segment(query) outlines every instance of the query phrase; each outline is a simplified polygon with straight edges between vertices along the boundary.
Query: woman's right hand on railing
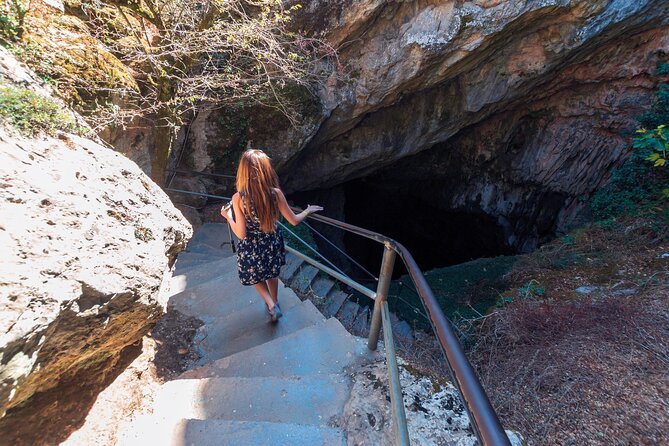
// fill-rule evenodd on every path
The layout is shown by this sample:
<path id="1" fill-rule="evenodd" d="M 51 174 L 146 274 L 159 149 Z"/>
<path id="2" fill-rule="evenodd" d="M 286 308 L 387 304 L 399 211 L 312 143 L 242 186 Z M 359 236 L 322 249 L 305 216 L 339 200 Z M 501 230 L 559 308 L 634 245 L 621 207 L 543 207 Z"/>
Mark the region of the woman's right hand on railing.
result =
<path id="1" fill-rule="evenodd" d="M 323 208 L 322 206 L 314 205 L 308 205 L 306 210 L 307 214 L 311 214 L 323 210 Z"/>

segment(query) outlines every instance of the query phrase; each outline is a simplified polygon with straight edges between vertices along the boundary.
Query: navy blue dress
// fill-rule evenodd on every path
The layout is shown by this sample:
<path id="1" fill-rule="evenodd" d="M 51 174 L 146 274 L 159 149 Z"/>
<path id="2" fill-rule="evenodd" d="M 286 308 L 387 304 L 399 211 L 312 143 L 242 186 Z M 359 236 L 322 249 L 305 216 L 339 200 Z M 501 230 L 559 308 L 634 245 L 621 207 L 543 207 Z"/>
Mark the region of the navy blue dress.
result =
<path id="1" fill-rule="evenodd" d="M 260 222 L 254 209 L 245 209 L 244 216 L 246 223 L 246 238 L 239 241 L 237 249 L 237 262 L 239 278 L 242 285 L 253 285 L 279 276 L 281 267 L 286 263 L 284 241 L 281 230 L 275 222 L 275 233 L 263 232 L 260 227 Z"/>

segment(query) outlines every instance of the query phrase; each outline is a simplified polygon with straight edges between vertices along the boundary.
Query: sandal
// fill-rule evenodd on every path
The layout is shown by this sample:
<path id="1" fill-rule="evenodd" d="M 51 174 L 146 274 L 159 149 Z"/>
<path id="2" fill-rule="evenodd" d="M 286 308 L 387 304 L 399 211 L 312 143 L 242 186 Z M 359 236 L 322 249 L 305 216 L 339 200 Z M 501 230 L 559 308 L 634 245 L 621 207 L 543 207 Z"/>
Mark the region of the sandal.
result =
<path id="1" fill-rule="evenodd" d="M 280 307 L 279 309 L 278 304 L 275 304 L 273 308 L 270 310 L 268 306 L 267 309 L 269 315 L 272 322 L 277 322 L 280 317 L 282 317 L 282 313 Z"/>
<path id="2" fill-rule="evenodd" d="M 279 302 L 275 303 L 273 310 L 274 310 L 275 321 L 276 321 L 283 316 L 281 309 L 278 303 Z"/>

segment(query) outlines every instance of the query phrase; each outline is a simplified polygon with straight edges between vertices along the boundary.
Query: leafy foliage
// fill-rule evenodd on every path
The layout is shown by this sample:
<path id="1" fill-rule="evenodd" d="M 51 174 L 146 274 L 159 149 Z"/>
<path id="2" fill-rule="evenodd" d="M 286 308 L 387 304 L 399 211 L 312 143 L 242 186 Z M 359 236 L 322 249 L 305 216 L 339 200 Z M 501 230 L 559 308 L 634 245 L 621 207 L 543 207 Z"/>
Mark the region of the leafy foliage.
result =
<path id="1" fill-rule="evenodd" d="M 513 302 L 517 299 L 530 299 L 541 298 L 545 293 L 545 288 L 539 281 L 532 279 L 521 287 L 517 289 L 516 295 L 510 294 L 504 294 L 497 300 L 496 305 L 498 307 L 502 307 Z"/>
<path id="2" fill-rule="evenodd" d="M 76 127 L 74 119 L 62 111 L 62 107 L 52 100 L 25 88 L 6 85 L 0 85 L 0 118 L 7 121 L 22 132 L 30 135 L 34 135 L 42 131 L 53 135 L 57 130 L 74 131 Z"/>
<path id="3" fill-rule="evenodd" d="M 323 64 L 332 50 L 318 40 L 305 38 L 287 29 L 292 13 L 302 7 L 298 3 L 288 7 L 280 0 L 183 1 L 169 0 L 148 1 L 142 0 L 128 2 L 123 0 L 83 1 L 76 7 L 76 14 L 85 19 L 100 42 L 112 53 L 139 72 L 137 89 L 130 88 L 112 89 L 113 93 L 122 94 L 140 107 L 124 110 L 110 103 L 101 108 L 103 123 L 120 123 L 136 117 L 158 114 L 159 125 L 178 126 L 186 113 L 199 108 L 259 103 L 279 109 L 288 116 L 297 119 L 281 91 L 295 84 L 310 89 L 313 83 L 323 79 L 326 73 L 320 73 L 328 64 Z"/>
<path id="4" fill-rule="evenodd" d="M 653 162 L 655 167 L 665 166 L 667 150 L 669 150 L 669 142 L 667 138 L 667 132 L 665 129 L 665 125 L 659 125 L 658 127 L 652 130 L 643 129 L 637 130 L 638 136 L 634 138 L 633 147 L 644 154 L 649 153 L 644 159 Z"/>
<path id="5" fill-rule="evenodd" d="M 295 249 L 307 255 L 312 256 L 314 255 L 313 251 L 306 247 L 302 241 L 306 242 L 306 244 L 317 250 L 319 250 L 313 235 L 310 230 L 306 225 L 302 224 L 293 227 L 283 217 L 281 220 L 289 230 L 282 230 L 285 241 L 286 244 Z M 292 231 L 292 233 L 288 231 Z"/>

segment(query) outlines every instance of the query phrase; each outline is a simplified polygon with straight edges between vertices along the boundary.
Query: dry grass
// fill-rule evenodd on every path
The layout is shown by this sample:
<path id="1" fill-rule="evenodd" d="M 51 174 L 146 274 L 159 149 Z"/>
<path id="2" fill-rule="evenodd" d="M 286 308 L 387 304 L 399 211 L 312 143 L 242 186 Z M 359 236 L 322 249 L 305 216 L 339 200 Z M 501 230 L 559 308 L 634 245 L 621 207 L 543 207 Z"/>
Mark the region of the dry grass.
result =
<path id="1" fill-rule="evenodd" d="M 506 427 L 519 430 L 532 445 L 669 445 L 669 350 L 669 258 L 661 256 L 669 251 L 669 246 L 663 245 L 664 235 L 642 220 L 629 220 L 616 229 L 589 228 L 552 244 L 518 262 L 510 276 L 515 286 L 505 294 L 516 297 L 512 303 L 481 319 L 475 326 L 477 340 L 470 355 L 492 400 Z M 541 296 L 524 296 L 518 292 L 529 280 L 542 285 L 544 292 Z M 584 286 L 597 287 L 587 295 L 576 293 L 575 289 Z"/>

